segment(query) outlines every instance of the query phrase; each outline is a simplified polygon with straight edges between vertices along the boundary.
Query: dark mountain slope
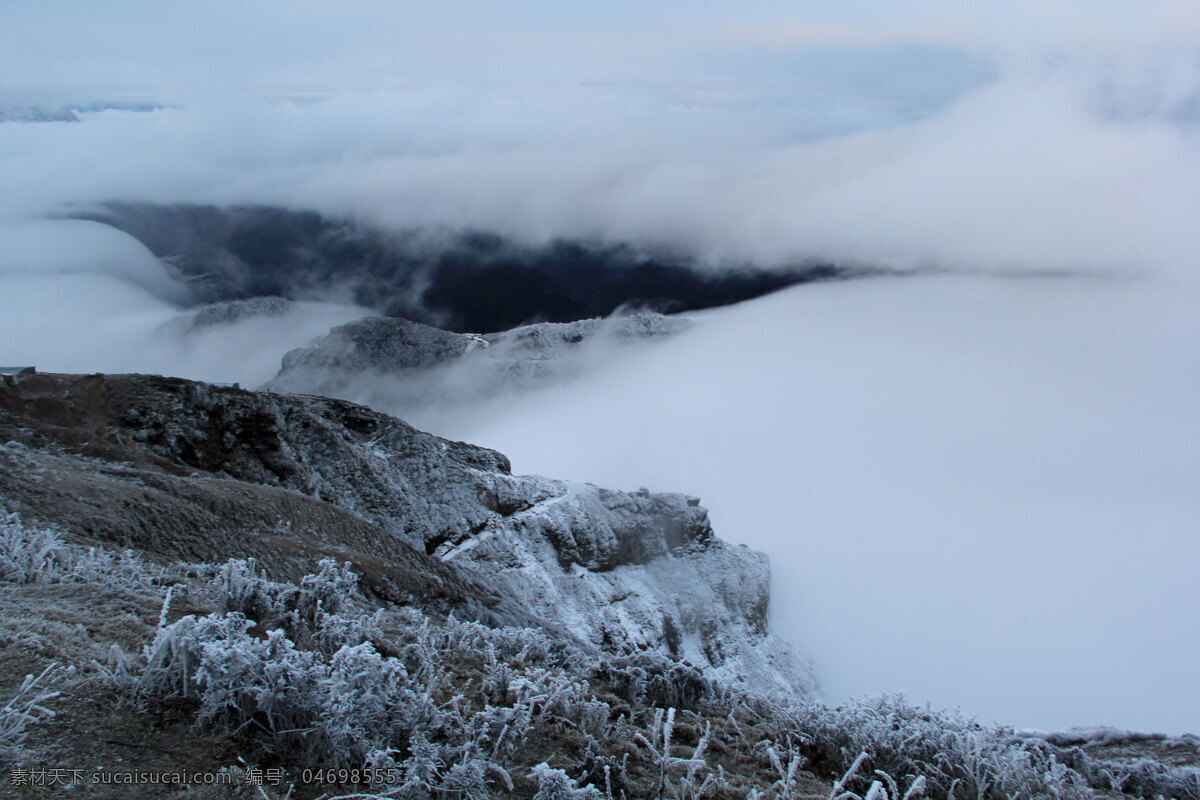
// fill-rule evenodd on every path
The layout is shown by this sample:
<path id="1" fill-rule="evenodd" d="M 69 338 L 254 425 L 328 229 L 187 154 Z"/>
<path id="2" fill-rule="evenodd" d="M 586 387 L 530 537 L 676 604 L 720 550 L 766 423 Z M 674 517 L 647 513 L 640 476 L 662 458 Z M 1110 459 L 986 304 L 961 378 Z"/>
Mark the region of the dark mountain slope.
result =
<path id="1" fill-rule="evenodd" d="M 257 206 L 223 208 L 188 205 L 164 206 L 114 203 L 76 216 L 112 225 L 142 241 L 155 255 L 173 265 L 190 286 L 197 304 L 272 295 L 294 299 L 338 293 L 385 315 L 403 317 L 459 332 L 495 333 L 531 321 L 565 322 L 609 315 L 619 307 L 630 306 L 669 313 L 728 305 L 804 282 L 851 276 L 854 271 L 836 265 L 804 263 L 769 270 L 737 263 L 719 269 L 702 265 L 691 255 L 619 244 L 557 240 L 543 246 L 529 246 L 491 234 L 475 232 L 385 231 L 348 220 L 328 218 L 314 212 Z"/>

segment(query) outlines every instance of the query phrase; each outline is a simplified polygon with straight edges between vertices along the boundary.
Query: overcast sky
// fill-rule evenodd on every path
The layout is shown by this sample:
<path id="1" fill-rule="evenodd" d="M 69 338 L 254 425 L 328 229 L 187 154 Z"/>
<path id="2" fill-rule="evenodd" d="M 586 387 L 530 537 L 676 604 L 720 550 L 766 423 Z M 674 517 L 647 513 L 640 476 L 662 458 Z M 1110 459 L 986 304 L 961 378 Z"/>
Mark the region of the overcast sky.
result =
<path id="1" fill-rule="evenodd" d="M 930 2 L 659 4 L 632 3 L 114 2 L 8 2 L 0 6 L 0 107 L 165 107 L 150 113 L 93 111 L 77 126 L 0 127 L 1 214 L 52 212 L 69 203 L 111 199 L 283 203 L 357 214 L 392 224 L 474 225 L 537 239 L 567 234 L 689 246 L 714 259 L 786 260 L 812 257 L 977 269 L 1169 269 L 1190 274 L 1200 243 L 1196 127 L 1200 114 L 1200 9 L 1192 2 L 982 3 Z"/>

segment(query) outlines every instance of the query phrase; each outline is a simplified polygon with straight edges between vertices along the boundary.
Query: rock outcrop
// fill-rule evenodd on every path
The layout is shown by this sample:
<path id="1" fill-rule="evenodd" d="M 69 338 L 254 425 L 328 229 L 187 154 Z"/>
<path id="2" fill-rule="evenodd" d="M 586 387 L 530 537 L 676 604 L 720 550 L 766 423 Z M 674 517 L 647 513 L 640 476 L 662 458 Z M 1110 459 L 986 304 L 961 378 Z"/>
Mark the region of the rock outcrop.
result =
<path id="1" fill-rule="evenodd" d="M 284 356 L 280 372 L 266 386 L 273 391 L 314 394 L 364 401 L 383 393 L 400 408 L 447 404 L 491 396 L 497 392 L 534 386 L 548 379 L 566 377 L 578 372 L 589 355 L 605 345 L 620 345 L 678 334 L 690 325 L 689 319 L 652 313 L 640 313 L 601 319 L 589 319 L 566 323 L 536 323 L 489 335 L 453 333 L 405 319 L 372 316 L 337 327 L 311 346 L 294 350 Z"/>
<path id="2" fill-rule="evenodd" d="M 163 377 L 38 375 L 18 386 L 0 388 L 1 500 L 26 516 L 56 523 L 81 540 L 112 542 L 169 558 L 212 560 L 253 555 L 271 569 L 292 573 L 305 561 L 328 553 L 352 563 L 368 587 L 383 595 L 489 616 L 494 622 L 535 620 L 600 651 L 626 653 L 655 649 L 692 663 L 714 678 L 771 693 L 800 693 L 811 689 L 811 676 L 767 629 L 768 567 L 765 556 L 718 540 L 699 501 L 682 495 L 614 492 L 583 484 L 512 474 L 507 458 L 494 451 L 425 434 L 392 417 L 341 400 L 254 392 Z"/>
<path id="3" fill-rule="evenodd" d="M 257 297 L 249 299 L 224 301 L 207 305 L 194 312 L 183 315 L 166 323 L 167 327 L 174 332 L 186 334 L 215 326 L 231 324 L 257 318 L 283 317 L 293 310 L 294 302 L 277 297 Z"/>

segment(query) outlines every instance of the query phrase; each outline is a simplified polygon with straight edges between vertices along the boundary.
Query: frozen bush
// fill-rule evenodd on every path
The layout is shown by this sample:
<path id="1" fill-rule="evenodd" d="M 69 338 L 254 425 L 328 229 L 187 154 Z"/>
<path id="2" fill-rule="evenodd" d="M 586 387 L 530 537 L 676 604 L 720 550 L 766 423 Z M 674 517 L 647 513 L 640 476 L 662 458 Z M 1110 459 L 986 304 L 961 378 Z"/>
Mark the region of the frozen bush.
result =
<path id="1" fill-rule="evenodd" d="M 520 665 L 561 665 L 566 663 L 567 653 L 564 647 L 555 643 L 542 630 L 520 627 L 507 627 L 491 628 L 480 623 L 460 621 L 451 616 L 442 628 L 441 635 L 446 646 L 463 659 L 487 663 L 507 661 Z"/>
<path id="2" fill-rule="evenodd" d="M 303 752 L 324 763 L 362 765 L 368 753 L 385 748 L 395 739 L 405 717 L 423 708 L 407 685 L 407 675 L 398 660 L 382 658 L 369 643 L 339 649 L 327 663 L 316 652 L 299 650 L 282 630 L 271 630 L 261 639 L 248 635 L 253 623 L 238 612 L 197 617 L 189 615 L 160 630 L 145 652 L 145 666 L 134 688 L 139 695 L 192 706 L 198 723 L 227 734 L 250 733 L 269 746 Z M 408 725 L 424 721 L 409 719 Z"/>
<path id="3" fill-rule="evenodd" d="M 442 777 L 438 789 L 440 793 L 465 800 L 486 800 L 491 796 L 486 783 L 486 762 L 468 752 L 459 762 L 452 765 Z"/>
<path id="4" fill-rule="evenodd" d="M 667 706 L 696 711 L 705 701 L 720 699 L 723 694 L 717 686 L 691 665 L 675 661 L 655 651 L 601 660 L 593 669 L 593 677 L 605 682 L 635 707 Z"/>
<path id="5" fill-rule="evenodd" d="M 255 559 L 233 559 L 220 567 L 201 571 L 212 573 L 202 599 L 210 608 L 229 613 L 240 613 L 263 629 L 277 628 L 283 630 L 292 641 L 305 648 L 311 646 L 330 656 L 341 648 L 382 639 L 377 617 L 353 610 L 353 600 L 358 578 L 346 563 L 340 567 L 331 558 L 318 561 L 319 572 L 305 576 L 299 586 L 270 580 L 257 566 Z"/>
<path id="6" fill-rule="evenodd" d="M 271 581 L 257 569 L 257 561 L 252 559 L 232 559 L 217 569 L 209 585 L 209 601 L 218 611 L 239 613 L 252 620 L 259 621 L 270 621 L 282 614 L 287 604 L 289 589 L 294 593 L 295 588 Z"/>
<path id="7" fill-rule="evenodd" d="M 157 585 L 162 582 L 163 570 L 152 568 L 129 551 L 116 554 L 102 548 L 68 545 L 56 532 L 46 529 L 31 529 L 22 524 L 17 514 L 0 514 L 0 580 L 20 584 L 75 583 L 98 583 L 112 589 L 122 589 L 142 593 L 159 591 Z"/>
<path id="8" fill-rule="evenodd" d="M 189 615 L 159 630 L 152 644 L 144 650 L 146 664 L 135 688 L 139 695 L 193 706 L 199 723 L 232 734 L 250 728 L 270 739 L 280 738 L 284 732 L 308 729 L 321 706 L 320 690 L 322 670 L 313 654 L 297 650 L 281 631 L 270 631 L 264 640 L 247 635 L 253 623 L 240 614 L 213 614 L 199 618 Z"/>
<path id="9" fill-rule="evenodd" d="M 230 559 L 222 566 L 197 565 L 199 573 L 210 573 L 206 601 L 217 610 L 240 613 L 257 622 L 270 624 L 281 621 L 288 612 L 296 612 L 305 623 L 314 627 L 319 614 L 336 614 L 352 605 L 358 579 L 348 562 L 339 567 L 334 560 L 326 558 L 318 562 L 319 571 L 303 577 L 298 585 L 270 580 L 258 567 L 255 559 Z"/>
<path id="10" fill-rule="evenodd" d="M 1150 798 L 1164 797 L 1179 800 L 1200 800 L 1200 768 L 1193 766 L 1181 766 L 1143 759 L 1130 762 L 1117 762 L 1093 757 L 1078 747 L 1057 750 L 1058 758 L 1085 777 L 1090 786 L 1097 789 Z"/>
<path id="11" fill-rule="evenodd" d="M 510 754 L 531 721 L 531 703 L 519 701 L 511 707 L 479 706 L 458 695 L 444 702 L 435 702 L 428 683 L 409 673 L 401 659 L 381 655 L 369 641 L 343 646 L 332 653 L 299 648 L 281 629 L 267 630 L 262 637 L 250 634 L 255 624 L 239 612 L 184 617 L 161 628 L 143 653 L 145 665 L 131 687 L 140 696 L 189 708 L 199 724 L 219 733 L 247 737 L 262 745 L 314 763 L 352 767 L 368 764 L 402 767 L 409 794 L 448 792 L 453 796 L 485 796 L 488 779 L 509 781 L 498 759 Z M 110 665 L 109 674 L 136 672 L 126 664 Z M 438 674 L 445 668 L 435 656 L 429 669 Z"/>
<path id="12" fill-rule="evenodd" d="M 857 756 L 862 756 L 864 772 L 851 775 L 849 790 L 870 791 L 864 770 L 874 770 L 910 780 L 923 775 L 927 781 L 925 789 L 930 796 L 979 800 L 1048 797 L 1081 800 L 1090 795 L 1082 776 L 1057 759 L 1051 747 L 1043 740 L 1016 736 L 1011 730 L 987 728 L 958 716 L 907 705 L 900 698 L 887 696 L 834 708 L 814 703 L 779 712 L 785 729 L 805 741 L 812 760 L 831 769 L 848 770 Z"/>
<path id="13" fill-rule="evenodd" d="M 0 578 L 8 582 L 21 584 L 46 583 L 63 575 L 67 555 L 65 545 L 57 535 L 47 530 L 29 530 L 22 525 L 15 514 L 9 514 L 0 520 Z"/>
<path id="14" fill-rule="evenodd" d="M 315 618 L 317 611 L 333 615 L 349 605 L 357 588 L 358 576 L 352 570 L 348 561 L 340 566 L 332 559 L 326 558 L 318 562 L 319 572 L 304 576 L 301 581 L 298 609 L 305 618 Z"/>
<path id="15" fill-rule="evenodd" d="M 330 655 L 345 647 L 353 647 L 364 643 L 380 641 L 385 637 L 379 625 L 378 615 L 369 616 L 365 614 L 346 616 L 339 614 L 318 613 L 311 636 L 314 646 L 325 654 Z"/>
<path id="16" fill-rule="evenodd" d="M 27 674 L 18 690 L 0 709 L 0 764 L 14 763 L 20 759 L 22 745 L 27 735 L 26 727 L 31 723 L 54 717 L 56 713 L 47 707 L 48 702 L 58 697 L 59 693 L 48 688 L 73 671 L 56 664 L 51 664 L 36 676 Z"/>
<path id="17" fill-rule="evenodd" d="M 408 736 L 408 731 L 434 715 L 432 704 L 412 690 L 403 666 L 396 660 L 381 657 L 369 643 L 340 649 L 331 660 L 327 677 L 323 678 L 321 704 L 314 724 L 323 739 L 321 749 L 330 752 L 347 753 L 352 761 L 364 763 L 369 752 L 384 750 Z"/>
<path id="18" fill-rule="evenodd" d="M 543 761 L 533 767 L 529 775 L 537 780 L 538 790 L 534 796 L 534 800 L 603 800 L 602 796 L 599 791 L 592 787 L 579 788 L 573 780 L 563 770 L 550 767 Z"/>

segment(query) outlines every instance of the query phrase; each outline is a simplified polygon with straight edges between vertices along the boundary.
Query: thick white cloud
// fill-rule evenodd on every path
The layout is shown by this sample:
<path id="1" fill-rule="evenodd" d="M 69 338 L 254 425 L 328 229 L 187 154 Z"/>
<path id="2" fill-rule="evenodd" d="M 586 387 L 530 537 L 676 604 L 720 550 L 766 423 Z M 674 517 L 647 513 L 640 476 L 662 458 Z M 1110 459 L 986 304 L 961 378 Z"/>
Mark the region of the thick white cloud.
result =
<path id="1" fill-rule="evenodd" d="M 506 397 L 469 409 L 399 409 L 428 429 L 492 446 L 511 455 L 515 470 L 565 476 L 628 489 L 681 490 L 700 495 L 721 535 L 766 550 L 773 565 L 773 625 L 814 659 L 830 700 L 890 691 L 1002 723 L 1050 729 L 1099 724 L 1179 733 L 1196 731 L 1200 701 L 1191 689 L 1200 649 L 1200 582 L 1196 581 L 1200 428 L 1195 411 L 1200 392 L 1200 292 L 1143 280 L 958 278 L 913 278 L 802 287 L 728 309 L 704 312 L 690 331 L 632 354 L 625 348 L 592 372 L 550 391 Z"/>
<path id="2" fill-rule="evenodd" d="M 5 4 L 0 99 L 12 105 L 157 101 L 173 107 L 149 113 L 110 111 L 85 114 L 83 125 L 0 126 L 0 176 L 7 187 L 0 214 L 46 213 L 69 203 L 112 199 L 282 203 L 362 215 L 390 224 L 475 225 L 533 238 L 579 235 L 683 244 L 715 259 L 790 260 L 810 257 L 970 269 L 1150 269 L 1195 274 L 1200 210 L 1200 52 L 1184 34 L 1200 28 L 1191 6 L 1176 3 L 1006 4 L 1006 11 L 964 10 L 957 4 L 816 4 L 803 16 L 776 2 L 713 8 L 688 16 L 641 8 L 531 5 L 516 13 L 467 2 L 418 7 L 370 3 L 335 8 L 319 4 Z"/>
<path id="3" fill-rule="evenodd" d="M 5 246 L 0 252 L 0 276 L 37 275 L 56 275 L 65 276 L 89 274 L 104 275 L 133 285 L 161 299 L 180 300 L 186 297 L 186 288 L 170 275 L 148 249 L 135 239 L 112 228 L 95 222 L 72 220 L 28 220 L 18 222 L 0 223 L 0 238 Z"/>
<path id="4" fill-rule="evenodd" d="M 260 385 L 275 374 L 284 353 L 327 332 L 330 327 L 369 314 L 365 309 L 331 302 L 297 302 L 276 315 L 260 315 L 203 326 L 187 326 L 188 315 L 180 305 L 189 296 L 185 285 L 138 240 L 100 223 L 75 220 L 28 220 L 0 222 L 0 347 L 5 363 L 31 365 L 48 372 L 144 372 L 179 375 L 205 380 Z"/>

